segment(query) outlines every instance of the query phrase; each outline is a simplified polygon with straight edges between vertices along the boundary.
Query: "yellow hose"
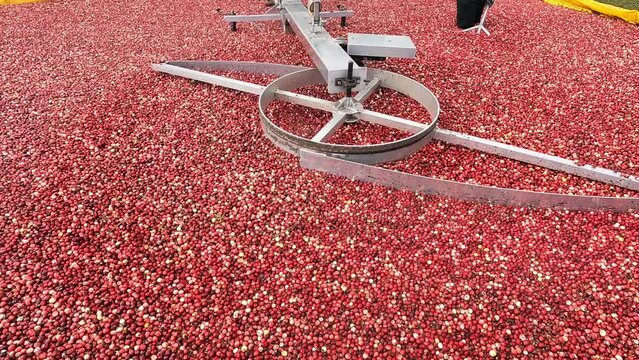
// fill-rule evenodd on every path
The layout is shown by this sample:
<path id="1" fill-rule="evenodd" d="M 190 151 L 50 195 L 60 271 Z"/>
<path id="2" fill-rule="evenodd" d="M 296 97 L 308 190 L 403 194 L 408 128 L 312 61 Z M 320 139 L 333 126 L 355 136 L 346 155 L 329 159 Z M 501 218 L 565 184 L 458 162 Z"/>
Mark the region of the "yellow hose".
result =
<path id="1" fill-rule="evenodd" d="M 614 17 L 620 18 L 630 23 L 639 24 L 639 11 L 635 10 L 624 9 L 619 7 L 590 0 L 543 0 L 546 2 L 553 5 L 566 7 L 575 10 L 589 12 L 595 12 Z"/>
<path id="2" fill-rule="evenodd" d="M 26 3 L 30 3 L 43 1 L 45 0 L 0 0 L 0 5 L 13 5 Z"/>

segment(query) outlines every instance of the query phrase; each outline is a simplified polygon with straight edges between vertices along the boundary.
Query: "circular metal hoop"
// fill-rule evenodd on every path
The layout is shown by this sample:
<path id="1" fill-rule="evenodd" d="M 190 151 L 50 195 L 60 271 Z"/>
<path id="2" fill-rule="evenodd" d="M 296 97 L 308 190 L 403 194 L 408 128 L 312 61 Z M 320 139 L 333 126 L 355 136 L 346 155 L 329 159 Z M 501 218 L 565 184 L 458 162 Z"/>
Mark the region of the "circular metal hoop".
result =
<path id="1" fill-rule="evenodd" d="M 431 122 L 423 125 L 423 129 L 405 138 L 396 141 L 371 145 L 346 145 L 326 143 L 298 136 L 285 130 L 273 123 L 266 113 L 269 104 L 276 99 L 277 91 L 291 91 L 301 87 L 322 84 L 326 82 L 317 69 L 310 69 L 298 71 L 278 78 L 266 87 L 259 98 L 259 109 L 262 126 L 267 136 L 279 147 L 292 154 L 299 155 L 300 150 L 309 150 L 356 162 L 371 164 L 393 161 L 406 157 L 416 152 L 430 141 L 437 126 L 440 109 L 438 100 L 430 90 L 418 82 L 404 76 L 391 72 L 369 68 L 367 82 L 378 78 L 381 87 L 391 89 L 407 96 L 415 100 L 427 110 L 431 117 Z M 334 116 L 342 114 L 338 111 L 334 110 Z"/>

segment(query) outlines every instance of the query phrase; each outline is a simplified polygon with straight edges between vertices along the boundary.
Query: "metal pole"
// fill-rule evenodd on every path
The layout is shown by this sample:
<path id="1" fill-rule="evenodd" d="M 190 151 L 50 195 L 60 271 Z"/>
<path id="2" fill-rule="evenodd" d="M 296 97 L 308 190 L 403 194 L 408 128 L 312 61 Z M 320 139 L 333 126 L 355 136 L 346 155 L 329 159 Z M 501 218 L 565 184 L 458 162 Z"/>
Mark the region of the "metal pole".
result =
<path id="1" fill-rule="evenodd" d="M 347 75 L 347 79 L 350 80 L 353 78 L 353 61 L 349 61 L 348 66 Z M 353 97 L 352 96 L 352 88 L 351 86 L 347 86 L 346 89 L 346 96 L 349 98 Z"/>
<path id="2" fill-rule="evenodd" d="M 319 0 L 315 0 L 313 4 L 313 9 L 314 25 L 316 26 L 320 26 L 321 24 L 321 14 L 320 16 L 321 8 L 321 3 Z"/>

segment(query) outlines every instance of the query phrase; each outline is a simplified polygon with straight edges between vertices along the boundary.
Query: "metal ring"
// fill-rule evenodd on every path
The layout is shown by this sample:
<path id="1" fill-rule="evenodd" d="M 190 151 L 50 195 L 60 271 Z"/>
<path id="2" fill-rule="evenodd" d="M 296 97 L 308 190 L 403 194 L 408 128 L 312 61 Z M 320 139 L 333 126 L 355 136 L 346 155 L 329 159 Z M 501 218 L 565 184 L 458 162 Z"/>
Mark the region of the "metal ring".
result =
<path id="1" fill-rule="evenodd" d="M 438 100 L 432 92 L 419 82 L 399 74 L 381 70 L 368 68 L 368 81 L 377 78 L 381 80 L 381 87 L 391 89 L 403 94 L 415 100 L 427 110 L 431 117 L 431 121 L 422 131 L 396 141 L 371 145 L 347 145 L 323 143 L 304 138 L 289 132 L 274 124 L 266 114 L 267 107 L 275 98 L 275 94 L 277 90 L 291 91 L 297 88 L 326 83 L 318 69 L 301 70 L 278 78 L 266 87 L 259 98 L 259 107 L 261 122 L 266 135 L 279 147 L 286 151 L 299 156 L 300 150 L 304 149 L 322 153 L 340 158 L 363 163 L 372 164 L 397 160 L 413 154 L 429 142 L 437 126 L 440 109 Z"/>

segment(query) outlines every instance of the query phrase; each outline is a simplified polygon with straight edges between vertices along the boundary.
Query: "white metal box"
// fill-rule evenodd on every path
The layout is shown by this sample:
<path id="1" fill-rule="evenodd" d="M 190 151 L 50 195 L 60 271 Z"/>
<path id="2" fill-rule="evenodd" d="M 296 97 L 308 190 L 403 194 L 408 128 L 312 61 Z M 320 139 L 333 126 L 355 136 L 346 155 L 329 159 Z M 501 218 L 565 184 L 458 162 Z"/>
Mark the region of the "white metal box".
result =
<path id="1" fill-rule="evenodd" d="M 367 34 L 349 33 L 347 41 L 347 54 L 354 56 L 376 57 L 397 58 L 414 58 L 416 54 L 416 48 L 410 37 L 406 36 Z"/>

